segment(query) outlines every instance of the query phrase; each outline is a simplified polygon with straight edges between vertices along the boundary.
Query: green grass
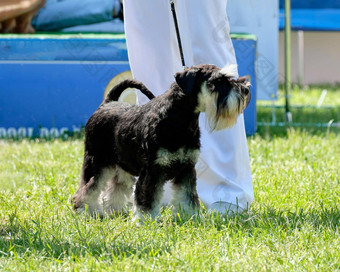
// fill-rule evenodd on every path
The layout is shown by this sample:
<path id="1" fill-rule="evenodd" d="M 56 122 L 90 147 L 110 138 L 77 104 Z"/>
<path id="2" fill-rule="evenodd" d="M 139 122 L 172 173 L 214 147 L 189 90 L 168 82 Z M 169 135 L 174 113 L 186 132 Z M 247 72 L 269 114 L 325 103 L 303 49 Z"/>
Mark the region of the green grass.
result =
<path id="1" fill-rule="evenodd" d="M 339 133 L 340 131 L 340 86 L 335 86 L 307 87 L 301 89 L 297 86 L 294 86 L 290 95 L 289 94 L 290 110 L 292 114 L 292 122 L 291 127 L 297 127 L 306 131 L 310 134 L 322 134 L 330 132 Z M 278 94 L 279 99 L 275 102 L 265 101 L 257 101 L 257 118 L 260 124 L 258 127 L 258 133 L 262 136 L 271 137 L 275 135 L 287 136 L 287 131 L 289 131 L 289 126 L 280 127 L 276 126 L 272 127 L 271 124 L 274 121 L 277 123 L 285 123 L 285 101 L 283 89 L 281 89 Z M 320 108 L 317 107 L 319 101 L 323 90 L 328 90 Z M 273 120 L 273 115 L 275 119 Z"/>
<path id="2" fill-rule="evenodd" d="M 75 215 L 69 204 L 69 198 L 77 189 L 83 152 L 82 139 L 65 141 L 25 140 L 2 140 L 0 144 L 0 271 L 150 271 L 154 270 L 165 271 L 340 271 L 340 129 L 259 127 L 259 132 L 248 139 L 255 195 L 256 200 L 248 212 L 233 216 L 210 215 L 203 209 L 200 217 L 190 218 L 174 217 L 169 210 L 165 210 L 158 222 L 149 221 L 138 227 L 132 223 L 131 216 L 120 216 L 98 220 Z M 322 90 L 315 89 L 311 90 L 312 95 L 301 95 L 299 90 L 294 90 L 292 99 L 295 104 L 314 104 Z M 334 121 L 339 122 L 339 89 L 333 89 L 326 97 L 335 110 Z M 272 114 L 259 104 L 258 119 L 264 121 Z M 321 122 L 329 122 L 327 113 L 318 108 L 314 114 L 319 116 Z M 304 112 L 306 119 L 311 118 Z"/>

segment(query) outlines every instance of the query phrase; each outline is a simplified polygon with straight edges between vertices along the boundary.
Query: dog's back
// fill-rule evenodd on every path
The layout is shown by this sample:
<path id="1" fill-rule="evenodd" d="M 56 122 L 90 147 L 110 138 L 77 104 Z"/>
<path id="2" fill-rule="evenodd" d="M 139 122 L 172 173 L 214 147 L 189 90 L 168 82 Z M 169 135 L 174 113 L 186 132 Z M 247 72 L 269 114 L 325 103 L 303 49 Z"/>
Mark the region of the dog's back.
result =
<path id="1" fill-rule="evenodd" d="M 147 88 L 144 84 L 136 80 L 124 80 L 112 88 L 108 93 L 104 100 L 87 122 L 85 129 L 85 152 L 84 161 L 85 161 L 92 162 L 87 165 L 92 165 L 92 167 L 84 167 L 91 170 L 85 173 L 84 179 L 87 180 L 91 178 L 96 170 L 96 165 L 100 165 L 100 167 L 113 165 L 120 161 L 120 158 L 112 155 L 118 153 L 114 151 L 117 145 L 116 141 L 119 141 L 117 132 L 122 126 L 120 122 L 123 115 L 124 117 L 127 113 L 140 106 L 118 102 L 120 95 L 128 88 L 134 88 L 138 89 L 151 100 L 156 97 Z M 138 149 L 131 142 L 129 145 L 130 149 Z M 130 122 L 125 119 L 126 124 Z M 93 159 L 96 163 L 92 163 Z M 132 170 L 137 171 L 137 168 Z M 136 167 L 138 164 L 136 161 Z"/>

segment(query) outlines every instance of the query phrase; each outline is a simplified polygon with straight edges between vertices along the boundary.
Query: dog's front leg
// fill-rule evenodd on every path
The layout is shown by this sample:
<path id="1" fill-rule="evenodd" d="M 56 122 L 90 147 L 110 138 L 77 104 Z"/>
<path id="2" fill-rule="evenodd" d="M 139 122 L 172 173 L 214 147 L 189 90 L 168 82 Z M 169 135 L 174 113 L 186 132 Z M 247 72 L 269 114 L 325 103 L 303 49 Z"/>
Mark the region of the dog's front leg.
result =
<path id="1" fill-rule="evenodd" d="M 144 220 L 146 216 L 150 216 L 153 220 L 159 214 L 161 198 L 162 198 L 164 190 L 163 188 L 165 183 L 162 179 L 157 168 L 150 168 L 142 170 L 142 171 L 137 181 L 135 189 L 134 208 L 133 207 L 134 216 L 134 220 L 138 219 L 142 221 Z"/>
<path id="2" fill-rule="evenodd" d="M 194 163 L 189 165 L 185 166 L 172 181 L 173 197 L 171 203 L 176 211 L 181 210 L 192 214 L 196 212 L 199 208 L 199 200 L 196 188 L 196 172 Z"/>

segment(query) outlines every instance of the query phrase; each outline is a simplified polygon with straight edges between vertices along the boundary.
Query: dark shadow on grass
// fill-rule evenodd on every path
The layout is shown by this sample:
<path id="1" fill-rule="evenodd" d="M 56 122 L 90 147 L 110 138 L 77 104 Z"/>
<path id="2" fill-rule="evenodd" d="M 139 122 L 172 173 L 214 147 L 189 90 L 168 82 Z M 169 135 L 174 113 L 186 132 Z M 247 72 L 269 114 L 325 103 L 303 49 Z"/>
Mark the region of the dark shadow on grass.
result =
<path id="1" fill-rule="evenodd" d="M 258 210 L 254 209 L 239 214 L 229 215 L 214 214 L 210 215 L 207 211 L 202 211 L 202 215 L 191 217 L 177 217 L 162 219 L 159 221 L 147 222 L 146 226 L 153 233 L 159 226 L 163 238 L 144 238 L 141 233 L 137 234 L 140 227 L 132 224 L 128 233 L 124 232 L 124 229 L 119 231 L 108 239 L 103 238 L 93 237 L 90 232 L 88 237 L 83 238 L 78 236 L 71 241 L 65 237 L 54 237 L 53 233 L 45 233 L 31 229 L 14 222 L 5 224 L 0 227 L 0 257 L 10 257 L 13 250 L 17 256 L 26 257 L 32 255 L 38 255 L 47 258 L 62 260 L 71 256 L 76 262 L 80 257 L 91 256 L 109 261 L 114 261 L 118 258 L 127 258 L 132 255 L 140 258 L 160 256 L 165 253 L 169 253 L 179 240 L 183 240 L 176 232 L 177 227 L 204 228 L 213 227 L 224 233 L 233 232 L 240 232 L 246 236 L 252 236 L 256 233 L 262 230 L 275 233 L 279 231 L 285 232 L 289 235 L 297 230 L 299 231 L 305 226 L 314 228 L 315 232 L 326 230 L 332 232 L 338 232 L 340 228 L 340 212 L 339 208 L 324 208 L 322 207 L 318 210 L 301 210 L 294 212 L 274 209 L 274 208 L 262 206 Z M 130 240 L 134 235 L 141 235 L 141 239 Z M 163 228 L 170 228 L 167 230 L 162 231 Z"/>

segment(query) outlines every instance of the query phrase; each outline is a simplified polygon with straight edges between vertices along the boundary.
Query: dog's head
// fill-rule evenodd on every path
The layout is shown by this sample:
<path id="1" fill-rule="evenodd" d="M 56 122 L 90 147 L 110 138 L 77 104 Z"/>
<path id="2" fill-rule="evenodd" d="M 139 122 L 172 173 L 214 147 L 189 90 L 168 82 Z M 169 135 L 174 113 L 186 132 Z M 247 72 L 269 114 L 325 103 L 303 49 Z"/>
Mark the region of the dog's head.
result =
<path id="1" fill-rule="evenodd" d="M 237 66 L 234 65 L 221 69 L 213 65 L 200 65 L 198 66 L 194 66 L 176 74 L 175 77 L 177 83 L 184 93 L 189 95 L 192 94 L 197 97 L 197 111 L 205 113 L 211 130 L 215 130 L 217 131 L 228 127 L 232 127 L 236 122 L 238 115 L 241 114 L 248 105 L 250 101 L 250 84 L 245 77 L 236 78 L 237 76 Z"/>

